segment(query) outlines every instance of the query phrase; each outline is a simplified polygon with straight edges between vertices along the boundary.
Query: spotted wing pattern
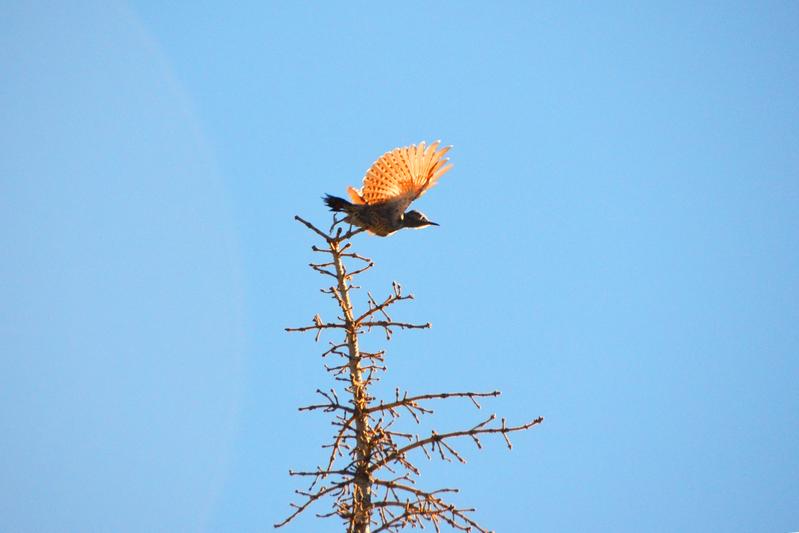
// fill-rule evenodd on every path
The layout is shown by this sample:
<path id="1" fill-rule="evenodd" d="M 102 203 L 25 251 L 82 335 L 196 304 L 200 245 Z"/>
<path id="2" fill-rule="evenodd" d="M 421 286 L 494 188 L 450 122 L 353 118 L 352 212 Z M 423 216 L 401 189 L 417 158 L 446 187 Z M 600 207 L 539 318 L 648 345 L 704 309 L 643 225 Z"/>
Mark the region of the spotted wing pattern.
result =
<path id="1" fill-rule="evenodd" d="M 435 184 L 440 177 L 452 168 L 448 159 L 443 157 L 449 150 L 449 145 L 439 149 L 440 141 L 436 141 L 428 146 L 425 142 L 405 147 L 396 148 L 382 155 L 367 171 L 360 190 L 350 187 L 348 192 L 354 204 L 379 204 L 389 202 L 397 202 L 400 213 L 413 201 L 422 195 Z"/>

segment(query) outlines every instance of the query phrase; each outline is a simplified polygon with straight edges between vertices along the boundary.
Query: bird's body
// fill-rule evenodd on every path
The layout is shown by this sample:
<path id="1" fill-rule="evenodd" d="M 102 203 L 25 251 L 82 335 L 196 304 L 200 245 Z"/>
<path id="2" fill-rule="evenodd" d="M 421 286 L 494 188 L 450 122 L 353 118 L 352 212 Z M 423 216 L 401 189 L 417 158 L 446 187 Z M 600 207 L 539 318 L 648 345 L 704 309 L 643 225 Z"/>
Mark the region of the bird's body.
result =
<path id="1" fill-rule="evenodd" d="M 342 198 L 327 195 L 324 202 L 334 211 L 347 213 L 347 217 L 343 220 L 355 226 L 361 227 L 378 236 L 387 236 L 401 228 L 404 214 L 396 202 L 388 202 L 373 204 L 354 204 Z"/>
<path id="2" fill-rule="evenodd" d="M 423 214 L 417 211 L 404 212 L 412 202 L 433 186 L 442 175 L 453 167 L 444 156 L 450 147 L 438 148 L 441 143 L 437 141 L 428 146 L 423 142 L 412 146 L 397 148 L 384 154 L 370 167 L 365 176 L 360 190 L 349 187 L 348 192 L 352 202 L 336 196 L 326 195 L 324 201 L 332 211 L 346 213 L 343 221 L 365 229 L 371 233 L 380 236 L 387 236 L 403 228 L 418 228 L 437 224 L 428 220 Z"/>

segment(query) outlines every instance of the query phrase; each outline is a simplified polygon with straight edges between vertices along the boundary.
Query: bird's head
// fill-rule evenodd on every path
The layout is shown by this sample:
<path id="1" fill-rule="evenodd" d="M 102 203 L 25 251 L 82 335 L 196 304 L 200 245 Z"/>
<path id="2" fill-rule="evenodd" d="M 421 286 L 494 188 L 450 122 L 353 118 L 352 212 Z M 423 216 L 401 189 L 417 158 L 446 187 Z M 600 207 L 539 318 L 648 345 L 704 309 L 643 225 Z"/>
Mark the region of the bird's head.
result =
<path id="1" fill-rule="evenodd" d="M 421 228 L 426 226 L 433 225 L 438 226 L 438 224 L 427 219 L 427 218 L 423 213 L 413 210 L 404 214 L 402 222 L 403 227 L 410 228 Z"/>

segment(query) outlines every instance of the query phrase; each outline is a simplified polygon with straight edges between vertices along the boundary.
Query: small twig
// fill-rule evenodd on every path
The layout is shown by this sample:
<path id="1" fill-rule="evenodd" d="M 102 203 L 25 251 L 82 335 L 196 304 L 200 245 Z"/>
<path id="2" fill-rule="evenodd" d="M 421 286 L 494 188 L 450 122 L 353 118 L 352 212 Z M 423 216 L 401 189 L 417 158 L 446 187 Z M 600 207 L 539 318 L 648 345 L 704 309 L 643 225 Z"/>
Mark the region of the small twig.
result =
<path id="1" fill-rule="evenodd" d="M 314 225 L 298 216 L 295 215 L 295 219 L 303 224 L 311 230 L 318 234 L 321 237 L 327 241 L 331 240 L 331 236 L 328 235 L 314 226 Z"/>

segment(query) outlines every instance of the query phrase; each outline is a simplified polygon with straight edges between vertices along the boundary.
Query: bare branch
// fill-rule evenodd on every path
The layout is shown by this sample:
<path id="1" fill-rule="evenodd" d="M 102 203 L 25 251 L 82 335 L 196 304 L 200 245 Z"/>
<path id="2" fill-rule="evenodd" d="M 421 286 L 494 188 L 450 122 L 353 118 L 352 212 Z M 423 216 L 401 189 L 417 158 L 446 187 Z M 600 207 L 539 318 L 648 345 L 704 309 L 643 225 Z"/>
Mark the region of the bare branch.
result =
<path id="1" fill-rule="evenodd" d="M 432 327 L 432 323 L 417 324 L 389 321 L 371 321 L 358 324 L 362 327 L 367 328 L 381 327 L 383 328 L 398 327 L 402 329 L 428 329 Z"/>
<path id="2" fill-rule="evenodd" d="M 321 357 L 336 355 L 340 364 L 325 364 L 325 368 L 331 373 L 337 388 L 315 391 L 323 398 L 319 402 L 300 407 L 299 411 L 319 411 L 332 414 L 331 425 L 335 428 L 333 438 L 322 446 L 327 457 L 324 467 L 318 465 L 315 470 L 289 471 L 289 475 L 310 480 L 309 489 L 294 491 L 305 500 L 298 504 L 292 503 L 293 512 L 274 527 L 282 527 L 323 497 L 333 502 L 330 511 L 316 514 L 320 517 L 338 517 L 346 523 L 348 533 L 367 533 L 374 524 L 373 533 L 386 532 L 397 533 L 405 527 L 422 528 L 431 524 L 437 533 L 444 525 L 460 531 L 488 533 L 468 515 L 475 509 L 458 507 L 443 500 L 441 496 L 458 491 L 454 487 L 429 491 L 416 487 L 414 481 L 421 471 L 410 461 L 409 453 L 418 449 L 429 458 L 436 453 L 441 460 L 467 462 L 449 441 L 468 436 L 480 448 L 480 436 L 501 434 L 510 449 L 510 433 L 526 430 L 543 421 L 541 417 L 522 425 L 508 426 L 504 418 L 497 426 L 494 414 L 469 429 L 440 434 L 434 431 L 426 439 L 404 431 L 400 422 L 411 418 L 418 423 L 423 416 L 433 413 L 426 401 L 465 398 L 480 410 L 480 399 L 500 396 L 500 392 L 442 392 L 412 395 L 396 389 L 393 401 L 376 400 L 368 391 L 386 369 L 384 350 L 369 352 L 360 349 L 359 336 L 376 328 L 381 329 L 389 340 L 395 329 L 428 329 L 431 323 L 418 324 L 394 319 L 388 309 L 397 302 L 414 299 L 412 294 L 404 294 L 400 285 L 393 281 L 390 295 L 378 302 L 369 291 L 366 309 L 355 313 L 349 291 L 359 288 L 350 281 L 356 276 L 374 267 L 373 261 L 352 251 L 351 237 L 365 230 L 350 226 L 346 232 L 341 225 L 346 219 L 336 219 L 327 233 L 297 215 L 296 219 L 324 241 L 324 246 L 311 246 L 313 252 L 326 254 L 323 261 L 309 263 L 310 267 L 324 276 L 336 278 L 334 285 L 320 290 L 335 301 L 340 311 L 335 321 L 325 321 L 317 314 L 310 325 L 285 328 L 289 332 L 315 332 L 317 342 L 324 330 L 341 330 L 344 339 L 330 342 Z M 377 479 L 377 471 L 388 474 L 393 479 Z M 326 480 L 333 481 L 330 485 L 316 487 Z"/>
<path id="3" fill-rule="evenodd" d="M 336 323 L 321 323 L 318 324 L 300 327 L 287 327 L 283 329 L 288 332 L 304 332 L 313 330 L 330 329 L 345 329 L 347 325 Z"/>
<path id="4" fill-rule="evenodd" d="M 298 216 L 295 215 L 295 219 L 313 231 L 328 242 L 339 242 L 350 239 L 350 238 L 366 230 L 362 228 L 351 229 L 344 233 L 339 227 L 335 235 L 327 234 L 314 226 L 314 225 Z M 331 234 L 333 228 L 331 226 Z"/>
<path id="5" fill-rule="evenodd" d="M 321 237 L 327 241 L 332 237 L 328 235 L 314 226 L 314 225 L 298 216 L 295 215 L 294 219 L 304 224 L 308 228 L 313 231 Z"/>
<path id="6" fill-rule="evenodd" d="M 355 321 L 356 323 L 360 323 L 365 319 L 373 315 L 378 312 L 382 312 L 387 308 L 399 301 L 413 299 L 413 295 L 408 295 L 404 296 L 400 294 L 394 294 L 386 298 L 386 300 L 380 304 L 376 303 L 371 294 L 369 294 L 370 303 L 372 304 L 370 309 L 358 317 Z M 390 317 L 384 313 L 387 322 L 390 323 L 391 321 Z"/>
<path id="7" fill-rule="evenodd" d="M 479 397 L 496 397 L 501 395 L 501 391 L 493 391 L 488 393 L 462 392 L 426 394 L 410 397 L 405 396 L 400 400 L 392 402 L 386 404 L 382 403 L 370 408 L 368 412 L 372 412 L 388 410 L 401 406 L 412 405 L 419 401 L 433 399 L 443 399 L 465 397 L 470 398 L 477 408 L 482 408 L 475 399 Z"/>
<path id="8" fill-rule="evenodd" d="M 504 426 L 497 428 L 484 428 L 485 425 L 495 419 L 497 415 L 491 415 L 490 417 L 473 428 L 468 430 L 458 431 L 442 434 L 433 433 L 430 437 L 413 443 L 401 448 L 381 461 L 373 464 L 370 469 L 370 472 L 375 472 L 389 462 L 394 460 L 412 450 L 433 443 L 441 442 L 446 439 L 455 438 L 465 436 L 475 437 L 482 434 L 493 434 L 500 433 L 504 434 L 526 430 L 543 422 L 543 417 L 539 417 L 525 424 L 510 427 Z"/>
<path id="9" fill-rule="evenodd" d="M 328 402 L 324 404 L 315 404 L 298 408 L 299 411 L 309 411 L 322 409 L 326 412 L 332 412 L 336 410 L 341 410 L 348 413 L 353 413 L 354 409 L 343 405 L 339 402 L 334 389 L 330 389 L 330 394 L 318 389 L 315 391 L 324 397 Z"/>
<path id="10" fill-rule="evenodd" d="M 294 512 L 281 522 L 274 524 L 275 529 L 281 527 L 290 522 L 294 518 L 305 510 L 309 506 L 323 496 L 336 490 L 340 490 L 344 487 L 353 483 L 354 479 L 349 479 L 321 489 L 313 494 L 308 494 L 301 491 L 295 491 L 299 494 L 306 496 L 307 498 L 306 502 L 302 505 L 290 504 L 297 509 Z"/>

